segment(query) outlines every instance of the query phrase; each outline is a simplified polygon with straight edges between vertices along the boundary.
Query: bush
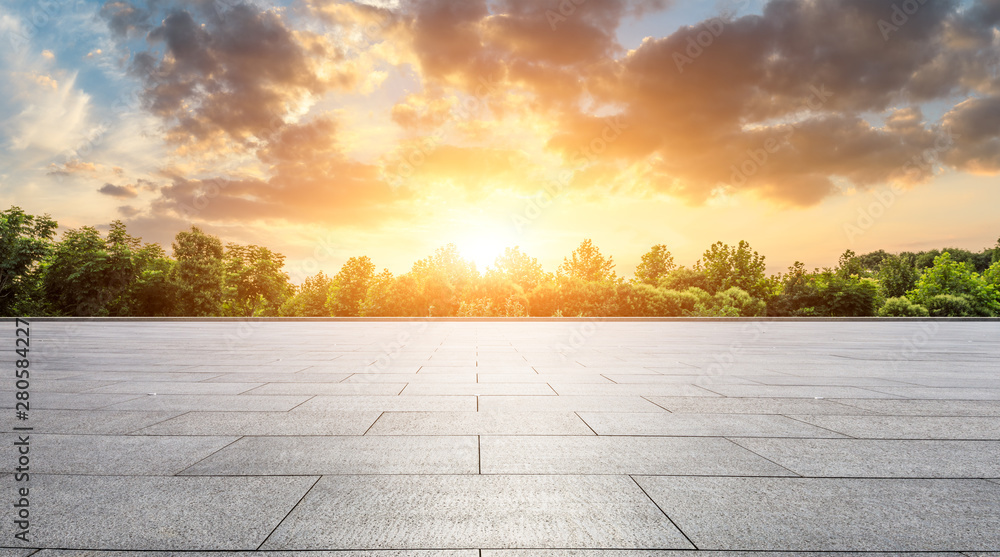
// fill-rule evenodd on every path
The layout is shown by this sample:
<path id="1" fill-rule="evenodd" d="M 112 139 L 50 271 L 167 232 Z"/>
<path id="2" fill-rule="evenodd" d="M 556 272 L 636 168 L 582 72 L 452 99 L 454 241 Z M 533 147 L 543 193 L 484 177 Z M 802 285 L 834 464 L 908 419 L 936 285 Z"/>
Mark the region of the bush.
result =
<path id="1" fill-rule="evenodd" d="M 973 306 L 967 297 L 944 294 L 930 297 L 926 303 L 930 315 L 936 317 L 967 317 L 976 315 Z"/>
<path id="2" fill-rule="evenodd" d="M 912 303 L 908 298 L 902 297 L 894 297 L 888 299 L 883 307 L 879 310 L 878 315 L 882 317 L 925 317 L 929 316 L 929 312 L 927 308 L 921 305 Z"/>

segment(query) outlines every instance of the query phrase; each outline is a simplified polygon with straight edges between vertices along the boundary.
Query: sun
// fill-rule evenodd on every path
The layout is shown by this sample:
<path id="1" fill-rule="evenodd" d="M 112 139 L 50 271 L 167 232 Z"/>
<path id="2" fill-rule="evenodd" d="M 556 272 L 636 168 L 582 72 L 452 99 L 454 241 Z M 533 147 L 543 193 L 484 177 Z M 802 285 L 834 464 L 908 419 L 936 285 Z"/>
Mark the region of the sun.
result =
<path id="1" fill-rule="evenodd" d="M 503 235 L 481 232 L 477 232 L 456 242 L 459 251 L 465 258 L 474 262 L 478 271 L 482 273 L 489 267 L 493 266 L 497 257 L 503 254 L 504 250 L 508 246 Z"/>

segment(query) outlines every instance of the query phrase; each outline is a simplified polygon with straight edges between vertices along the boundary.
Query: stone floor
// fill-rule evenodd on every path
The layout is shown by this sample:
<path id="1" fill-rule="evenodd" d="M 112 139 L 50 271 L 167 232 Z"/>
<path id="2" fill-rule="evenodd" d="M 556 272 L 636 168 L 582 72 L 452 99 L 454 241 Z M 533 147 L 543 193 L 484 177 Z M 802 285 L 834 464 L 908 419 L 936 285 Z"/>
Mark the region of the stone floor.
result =
<path id="1" fill-rule="evenodd" d="M 466 557 L 687 555 L 695 550 L 733 552 L 1000 552 L 1000 322 L 639 322 L 605 321 L 515 322 L 75 322 L 38 320 L 31 325 L 30 418 L 14 421 L 14 374 L 0 386 L 6 442 L 0 556 L 40 555 L 94 555 L 83 550 L 255 551 L 336 550 L 331 556 L 438 556 Z M 30 485 L 30 543 L 15 540 L 12 503 L 20 486 Z M 16 426 L 30 426 L 30 482 L 14 482 Z"/>

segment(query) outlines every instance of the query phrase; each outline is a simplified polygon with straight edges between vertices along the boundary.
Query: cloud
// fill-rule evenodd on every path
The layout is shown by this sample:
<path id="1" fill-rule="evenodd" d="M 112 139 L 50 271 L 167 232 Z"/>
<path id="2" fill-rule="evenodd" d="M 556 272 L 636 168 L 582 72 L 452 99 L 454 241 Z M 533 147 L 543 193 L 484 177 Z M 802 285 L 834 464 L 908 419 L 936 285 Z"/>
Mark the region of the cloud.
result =
<path id="1" fill-rule="evenodd" d="M 74 158 L 67 161 L 60 165 L 55 163 L 51 163 L 47 172 L 48 175 L 68 175 L 80 173 L 86 173 L 93 174 L 98 171 L 98 167 L 94 163 L 88 162 L 84 162 L 79 159 Z"/>
<path id="2" fill-rule="evenodd" d="M 107 22 L 109 29 L 116 38 L 127 38 L 144 32 L 152 27 L 149 21 L 152 15 L 150 11 L 136 6 L 130 2 L 120 1 L 109 1 L 102 6 L 98 15 Z"/>
<path id="3" fill-rule="evenodd" d="M 944 125 L 954 137 L 954 148 L 948 151 L 946 161 L 961 170 L 981 174 L 995 174 L 1000 172 L 1000 96 L 974 98 L 961 102 L 945 115 L 943 119 Z"/>
<path id="4" fill-rule="evenodd" d="M 379 167 L 350 160 L 338 148 L 335 135 L 336 123 L 328 117 L 321 117 L 307 123 L 285 126 L 266 147 L 258 152 L 259 159 L 270 166 L 271 178 L 239 178 L 193 179 L 177 176 L 170 184 L 159 188 L 160 197 L 151 205 L 155 213 L 216 222 L 253 221 L 313 222 L 333 225 L 366 223 L 398 216 L 405 211 L 399 203 L 413 195 L 411 191 L 390 186 L 381 178 Z"/>
<path id="5" fill-rule="evenodd" d="M 335 87 L 351 87 L 358 79 L 349 65 L 341 66 L 343 55 L 332 42 L 310 32 L 290 30 L 277 11 L 260 11 L 249 4 L 238 4 L 223 12 L 209 10 L 190 12 L 185 10 L 173 11 L 146 35 L 149 43 L 163 46 L 163 53 L 153 50 L 135 54 L 131 71 L 142 80 L 144 106 L 168 125 L 168 141 L 180 145 L 194 145 L 204 149 L 225 149 L 228 144 L 245 147 L 276 132 L 292 117 L 298 115 L 323 93 Z"/>
<path id="6" fill-rule="evenodd" d="M 105 183 L 98 191 L 99 193 L 118 198 L 132 198 L 137 197 L 138 194 L 136 188 L 132 185 L 119 186 L 108 183 Z"/>

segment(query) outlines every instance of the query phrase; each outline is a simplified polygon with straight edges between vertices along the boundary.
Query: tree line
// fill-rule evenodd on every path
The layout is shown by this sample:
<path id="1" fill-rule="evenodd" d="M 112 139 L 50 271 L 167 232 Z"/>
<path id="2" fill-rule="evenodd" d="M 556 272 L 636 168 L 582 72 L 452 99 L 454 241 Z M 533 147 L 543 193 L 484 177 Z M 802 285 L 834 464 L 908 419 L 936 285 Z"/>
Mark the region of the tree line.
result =
<path id="1" fill-rule="evenodd" d="M 692 316 L 754 317 L 759 316 L 861 317 L 866 316 L 1000 316 L 1000 245 L 977 252 L 957 248 L 893 254 L 881 250 L 860 255 L 846 250 L 835 268 L 808 270 L 798 261 L 785 272 L 767 276 L 764 258 L 743 241 L 734 246 L 716 242 L 690 267 L 677 265 L 666 245 L 654 245 L 642 258 L 631 277 L 618 276 L 612 256 L 605 256 L 591 240 L 584 240 L 553 273 L 516 247 L 507 249 L 482 273 L 451 244 L 414 263 L 411 271 L 398 275 L 377 268 L 368 256 L 351 257 L 333 277 L 320 272 L 296 286 L 283 269 L 285 257 L 262 246 L 227 243 L 194 227 L 176 235 L 170 256 L 163 247 L 130 235 L 122 221 L 114 221 L 104 235 L 94 227 L 71 228 L 56 239 L 57 222 L 47 215 L 35 216 L 15 206 L 0 213 L 0 316 L 45 316 L 412 317 L 435 316 L 486 317 L 616 316 L 621 317 Z"/>

